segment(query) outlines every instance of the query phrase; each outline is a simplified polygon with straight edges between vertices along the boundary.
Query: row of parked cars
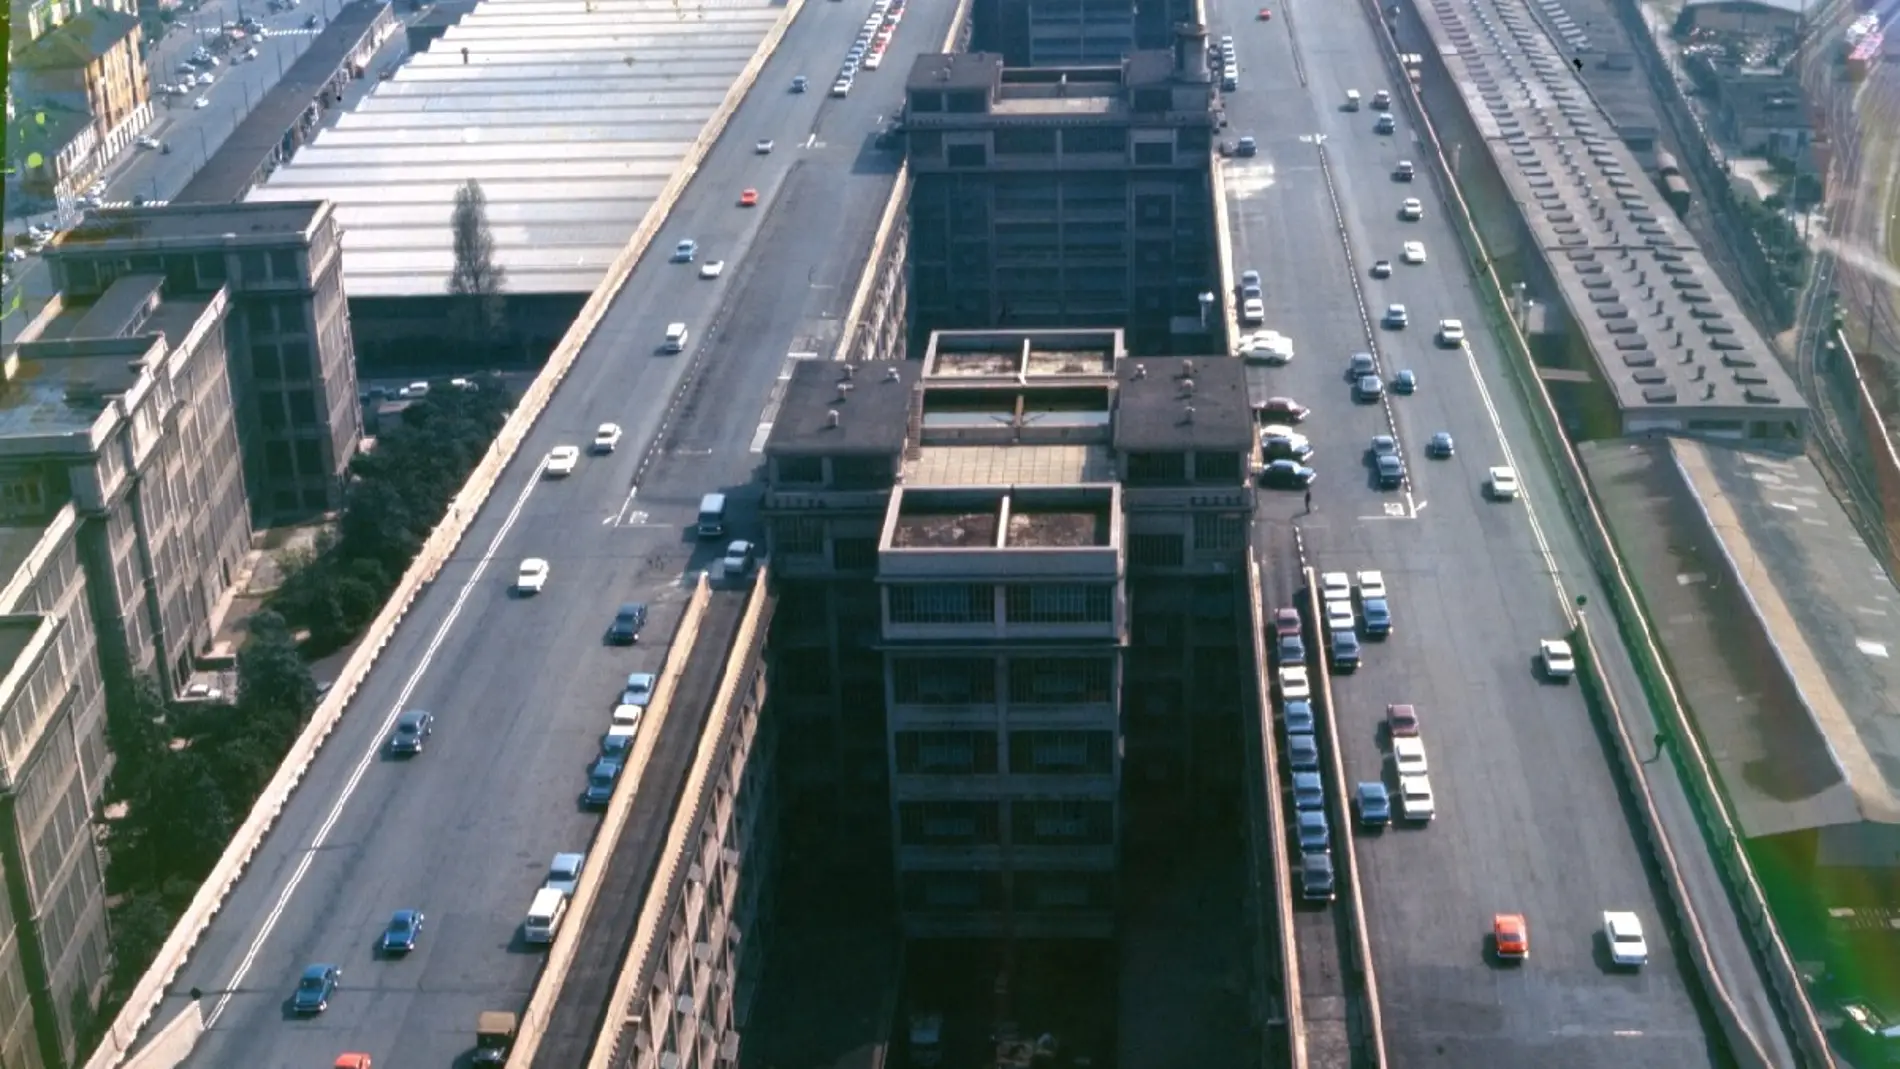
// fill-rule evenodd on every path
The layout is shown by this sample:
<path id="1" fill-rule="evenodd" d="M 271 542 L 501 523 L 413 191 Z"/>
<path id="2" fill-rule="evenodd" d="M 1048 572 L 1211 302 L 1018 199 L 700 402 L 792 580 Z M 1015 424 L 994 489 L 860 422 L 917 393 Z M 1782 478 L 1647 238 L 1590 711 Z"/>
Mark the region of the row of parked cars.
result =
<path id="1" fill-rule="evenodd" d="M 875 0 L 871 11 L 849 49 L 831 91 L 831 96 L 840 98 L 848 95 L 860 70 L 875 70 L 879 68 L 904 12 L 904 0 Z"/>

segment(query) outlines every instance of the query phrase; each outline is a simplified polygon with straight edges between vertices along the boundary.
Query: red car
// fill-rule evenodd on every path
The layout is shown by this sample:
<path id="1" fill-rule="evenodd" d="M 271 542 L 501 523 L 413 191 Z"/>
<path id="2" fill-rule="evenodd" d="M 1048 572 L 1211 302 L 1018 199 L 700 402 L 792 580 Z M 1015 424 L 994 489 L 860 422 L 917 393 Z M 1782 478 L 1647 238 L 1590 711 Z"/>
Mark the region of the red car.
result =
<path id="1" fill-rule="evenodd" d="M 1257 420 L 1267 423 L 1277 423 L 1296 424 L 1306 421 L 1311 410 L 1289 397 L 1271 397 L 1255 404 L 1254 408 Z"/>
<path id="2" fill-rule="evenodd" d="M 1495 951 L 1498 958 L 1504 960 L 1523 960 L 1528 958 L 1529 951 L 1527 922 L 1522 914 L 1500 913 L 1493 916 Z"/>
<path id="3" fill-rule="evenodd" d="M 1270 21 L 1272 14 L 1270 10 L 1271 9 L 1263 8 L 1258 11 L 1258 19 L 1261 21 Z"/>
<path id="4" fill-rule="evenodd" d="M 1388 732 L 1392 737 L 1417 737 L 1420 733 L 1420 724 L 1414 706 L 1407 704 L 1393 704 L 1388 706 L 1386 717 Z"/>
<path id="5" fill-rule="evenodd" d="M 1281 608 L 1274 611 L 1272 622 L 1273 631 L 1276 637 L 1299 637 L 1302 632 L 1302 623 L 1299 611 L 1295 608 Z"/>
<path id="6" fill-rule="evenodd" d="M 743 190 L 740 196 L 739 203 L 740 207 L 756 207 L 759 202 L 759 194 L 757 190 L 752 188 L 748 188 Z"/>

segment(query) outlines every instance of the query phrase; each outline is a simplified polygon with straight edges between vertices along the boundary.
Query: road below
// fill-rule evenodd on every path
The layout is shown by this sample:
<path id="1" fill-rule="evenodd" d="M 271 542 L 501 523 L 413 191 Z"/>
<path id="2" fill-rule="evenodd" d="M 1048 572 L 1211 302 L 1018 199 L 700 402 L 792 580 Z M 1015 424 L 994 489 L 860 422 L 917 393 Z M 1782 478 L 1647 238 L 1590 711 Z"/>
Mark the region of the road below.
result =
<path id="1" fill-rule="evenodd" d="M 447 1065 L 470 1046 L 477 1012 L 524 1005 L 542 963 L 518 941 L 520 921 L 553 853 L 587 845 L 598 823 L 575 800 L 625 673 L 658 668 L 693 581 L 723 547 L 695 542 L 687 530 L 704 491 L 734 489 L 733 535 L 756 538 L 751 493 L 759 426 L 788 359 L 830 352 L 898 162 L 872 147 L 878 122 L 896 108 L 911 55 L 942 40 L 951 10 L 914 13 L 899 31 L 886 70 L 864 74 L 848 100 L 787 91 L 796 73 L 822 87 L 866 12 L 857 3 L 807 6 L 595 334 L 453 559 L 413 609 L 155 1019 L 169 1020 L 195 985 L 216 1017 L 189 1065 L 305 1066 L 357 1049 L 396 1065 Z M 301 967 L 319 960 L 343 967 L 343 986 L 323 1016 L 296 1022 L 284 1005 Z M 429 752 L 409 763 L 384 761 L 379 747 L 395 714 L 406 708 L 429 708 L 439 720 Z M 607 420 L 626 429 L 619 452 L 585 459 L 571 478 L 543 481 L 537 467 L 553 445 L 583 443 Z M 419 948 L 403 962 L 376 961 L 370 947 L 395 908 L 422 908 L 430 919 Z M 642 598 L 652 604 L 653 622 L 633 650 L 604 647 L 600 638 L 617 603 Z M 689 237 L 728 266 L 719 280 L 700 280 L 694 267 L 666 262 L 675 241 Z M 507 590 L 519 561 L 530 555 L 552 562 L 547 592 L 522 600 Z M 696 334 L 683 357 L 656 353 L 666 322 L 683 319 Z M 743 187 L 761 191 L 760 209 L 735 206 Z M 753 150 L 762 137 L 778 143 L 769 156 Z"/>

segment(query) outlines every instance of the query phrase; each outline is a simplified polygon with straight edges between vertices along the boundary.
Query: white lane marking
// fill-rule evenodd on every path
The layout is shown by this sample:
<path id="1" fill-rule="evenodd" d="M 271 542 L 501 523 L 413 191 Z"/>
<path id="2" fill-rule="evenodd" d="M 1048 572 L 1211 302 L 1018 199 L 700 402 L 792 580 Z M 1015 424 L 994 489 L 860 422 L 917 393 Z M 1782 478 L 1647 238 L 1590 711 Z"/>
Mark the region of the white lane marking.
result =
<path id="1" fill-rule="evenodd" d="M 245 979 L 315 859 L 333 831 L 351 797 L 371 765 L 381 752 L 383 741 L 431 665 L 502 542 L 521 515 L 530 496 L 541 480 L 539 467 L 530 477 L 428 644 L 369 745 L 349 777 L 257 933 L 221 997 L 206 1018 L 205 1029 L 214 1027 Z"/>
<path id="2" fill-rule="evenodd" d="M 1470 345 L 1466 343 L 1459 346 L 1478 390 L 1499 447 L 1507 464 L 1518 473 L 1521 486 L 1526 471 L 1516 462 L 1502 424 L 1501 417 L 1485 383 L 1474 353 Z M 1534 507 L 1527 493 L 1521 495 L 1525 509 L 1538 550 L 1560 599 L 1562 612 L 1567 623 L 1575 624 L 1575 610 Z"/>
<path id="3" fill-rule="evenodd" d="M 615 513 L 603 519 L 602 526 L 618 526 L 627 522 L 630 513 L 633 513 L 639 487 L 635 485 L 630 490 L 625 500 Z"/>

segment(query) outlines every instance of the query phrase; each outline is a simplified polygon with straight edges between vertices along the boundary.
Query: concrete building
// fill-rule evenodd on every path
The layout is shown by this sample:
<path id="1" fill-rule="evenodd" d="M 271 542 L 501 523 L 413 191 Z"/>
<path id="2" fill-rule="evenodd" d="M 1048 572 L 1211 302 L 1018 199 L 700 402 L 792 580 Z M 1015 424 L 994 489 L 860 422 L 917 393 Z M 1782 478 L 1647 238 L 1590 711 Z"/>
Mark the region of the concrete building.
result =
<path id="1" fill-rule="evenodd" d="M 1136 50 L 1171 48 L 1174 26 L 1197 18 L 1192 0 L 1172 0 L 1140 5 L 1128 0 L 977 0 L 972 9 L 974 28 L 973 51 L 998 52 L 1011 67 L 1040 66 L 1116 65 Z"/>
<path id="2" fill-rule="evenodd" d="M 155 675 L 171 694 L 180 692 L 197 655 L 209 650 L 217 612 L 251 540 L 224 348 L 228 298 L 222 290 L 202 298 L 165 299 L 162 276 L 133 273 L 119 278 L 93 301 L 68 305 L 56 298 L 7 355 L 7 390 L 0 408 L 0 492 L 24 505 L 51 508 L 70 503 L 84 520 L 78 535 L 82 563 L 90 574 L 94 616 L 100 621 L 100 657 L 108 674 Z"/>
<path id="3" fill-rule="evenodd" d="M 911 345 L 917 349 L 933 330 L 1059 328 L 1081 323 L 1120 327 L 1137 354 L 1198 353 L 1222 349 L 1201 322 L 1199 296 L 1218 288 L 1211 187 L 1214 101 L 1201 30 L 1184 26 L 1176 51 L 1142 51 L 1113 66 L 1011 69 L 994 53 L 922 55 L 908 77 L 905 121 L 913 182 L 908 203 Z"/>
<path id="4" fill-rule="evenodd" d="M 796 849 L 877 858 L 865 845 L 888 840 L 903 929 L 911 939 L 1107 939 L 1115 933 L 1118 855 L 1125 827 L 1167 807 L 1190 776 L 1220 777 L 1219 731 L 1197 732 L 1193 719 L 1233 710 L 1242 667 L 1203 653 L 1235 647 L 1253 500 L 1247 479 L 1255 446 L 1241 366 L 1233 360 L 1128 359 L 1120 330 L 935 333 L 921 362 L 798 365 L 770 435 L 766 517 L 781 601 L 769 650 L 782 729 L 786 834 L 810 837 Z M 1133 797 L 1151 812 L 1126 814 Z"/>
<path id="5" fill-rule="evenodd" d="M 87 222 L 61 236 L 47 251 L 55 282 L 69 300 L 88 300 L 106 292 L 124 274 L 149 272 L 162 275 L 167 297 L 207 299 L 223 292 L 230 307 L 224 334 L 252 515 L 260 525 L 333 510 L 341 506 L 347 469 L 361 439 L 362 415 L 357 393 L 350 322 L 342 286 L 340 233 L 330 205 L 324 202 L 267 203 L 115 209 L 92 213 Z"/>
<path id="6" fill-rule="evenodd" d="M 9 134 L 17 131 L 32 144 L 8 146 L 9 160 L 20 167 L 26 187 L 43 195 L 71 195 L 132 141 L 152 118 L 140 23 L 136 16 L 104 5 L 65 17 L 12 53 L 14 72 L 9 85 Z"/>
<path id="7" fill-rule="evenodd" d="M 1715 111 L 1719 135 L 1732 152 L 1786 162 L 1809 174 L 1816 166 L 1812 150 L 1814 125 L 1800 80 L 1779 71 L 1737 67 L 1717 70 Z"/>
<path id="8" fill-rule="evenodd" d="M 1700 31 L 1759 36 L 1799 34 L 1811 5 L 1803 0 L 1690 0 L 1682 8 L 1674 25 L 1679 35 Z"/>

